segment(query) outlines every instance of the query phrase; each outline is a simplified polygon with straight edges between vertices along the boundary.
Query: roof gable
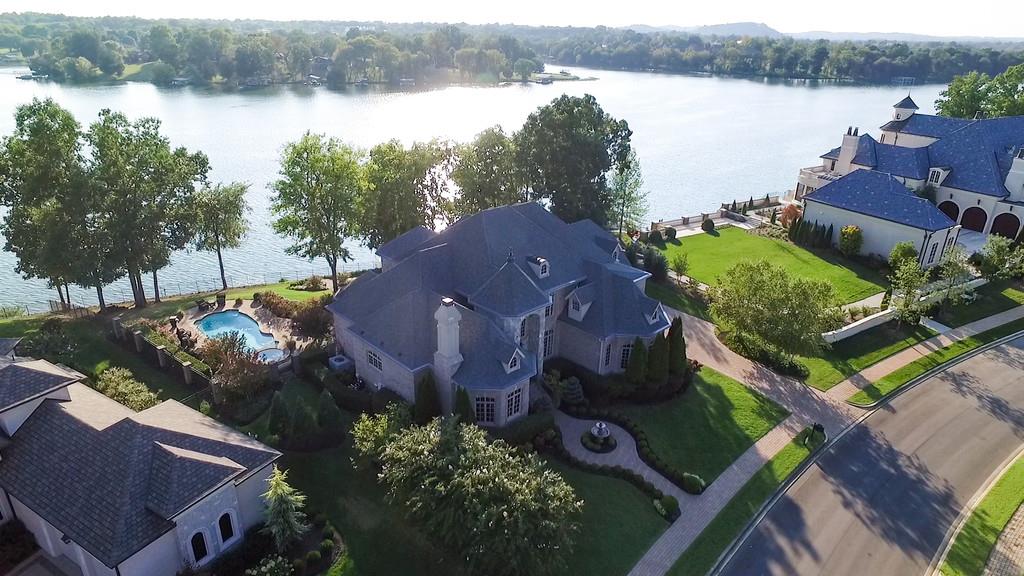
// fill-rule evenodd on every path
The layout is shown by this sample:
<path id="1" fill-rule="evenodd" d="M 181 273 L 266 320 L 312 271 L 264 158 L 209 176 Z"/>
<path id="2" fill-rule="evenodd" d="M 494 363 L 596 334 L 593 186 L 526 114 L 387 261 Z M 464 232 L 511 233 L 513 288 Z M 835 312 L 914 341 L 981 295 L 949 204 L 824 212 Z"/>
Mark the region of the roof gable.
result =
<path id="1" fill-rule="evenodd" d="M 920 229 L 932 231 L 945 229 L 957 225 L 952 220 L 930 202 L 914 195 L 899 181 L 890 175 L 870 170 L 856 170 L 832 182 L 805 196 L 806 200 L 836 207 Z"/>
<path id="2" fill-rule="evenodd" d="M 21 362 L 0 363 L 0 412 L 27 401 L 43 395 L 56 389 L 61 388 L 81 379 L 79 375 L 70 373 L 44 360 L 34 360 Z"/>

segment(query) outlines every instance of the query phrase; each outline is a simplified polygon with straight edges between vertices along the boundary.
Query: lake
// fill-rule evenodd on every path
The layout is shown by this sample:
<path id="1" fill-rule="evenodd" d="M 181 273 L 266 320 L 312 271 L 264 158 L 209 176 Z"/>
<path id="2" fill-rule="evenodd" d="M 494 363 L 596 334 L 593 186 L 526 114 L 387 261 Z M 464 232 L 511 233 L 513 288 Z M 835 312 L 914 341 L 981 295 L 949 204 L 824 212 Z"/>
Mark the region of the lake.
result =
<path id="1" fill-rule="evenodd" d="M 628 121 L 649 192 L 650 220 L 667 219 L 716 209 L 721 202 L 777 194 L 794 186 L 799 168 L 818 163 L 817 156 L 838 145 L 848 125 L 877 135 L 877 127 L 889 119 L 892 104 L 907 94 L 906 87 L 860 86 L 816 82 L 691 76 L 566 68 L 577 75 L 597 77 L 592 81 L 494 87 L 453 87 L 406 91 L 366 88 L 341 92 L 303 86 L 279 86 L 239 92 L 197 87 L 162 88 L 140 83 L 77 86 L 18 80 L 25 68 L 0 68 L 0 135 L 13 131 L 15 107 L 37 97 L 51 97 L 72 111 L 82 125 L 89 125 L 103 107 L 122 111 L 132 118 L 151 115 L 163 120 L 163 131 L 174 144 L 205 152 L 211 161 L 211 180 L 249 182 L 250 231 L 242 247 L 224 252 L 225 265 L 231 284 L 260 283 L 324 272 L 327 266 L 284 254 L 289 241 L 274 234 L 270 226 L 268 183 L 275 179 L 281 147 L 311 129 L 365 148 L 394 137 L 406 143 L 437 138 L 465 141 L 489 126 L 500 125 L 507 131 L 518 129 L 531 111 L 564 93 L 572 95 L 593 94 L 608 113 Z M 187 251 L 173 255 L 171 265 L 160 272 L 160 287 L 170 293 L 220 287 L 215 254 Z M 44 281 L 23 279 L 14 270 L 16 260 L 10 253 L 0 253 L 0 305 L 22 305 L 39 312 L 57 295 Z M 912 94 L 924 113 L 931 113 L 942 84 L 915 87 Z M 351 267 L 365 267 L 374 261 L 370 250 L 353 245 Z M 107 301 L 128 300 L 131 294 L 126 281 L 109 287 Z M 71 287 L 75 303 L 95 303 L 95 290 Z"/>

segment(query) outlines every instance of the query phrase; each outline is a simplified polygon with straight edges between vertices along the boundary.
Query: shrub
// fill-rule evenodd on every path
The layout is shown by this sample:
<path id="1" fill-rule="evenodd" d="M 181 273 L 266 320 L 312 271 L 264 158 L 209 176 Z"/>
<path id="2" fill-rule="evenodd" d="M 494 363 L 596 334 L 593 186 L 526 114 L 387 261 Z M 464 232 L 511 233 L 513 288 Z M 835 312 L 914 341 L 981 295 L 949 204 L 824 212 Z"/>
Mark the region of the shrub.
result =
<path id="1" fill-rule="evenodd" d="M 644 269 L 651 274 L 652 279 L 656 281 L 663 282 L 667 280 L 669 267 L 666 256 L 661 252 L 654 248 L 649 246 L 645 251 L 644 256 Z"/>
<path id="2" fill-rule="evenodd" d="M 121 404 L 135 411 L 141 411 L 156 405 L 159 401 L 156 395 L 143 384 L 135 379 L 131 371 L 124 368 L 108 368 L 101 373 L 97 381 L 96 387 L 98 391 Z"/>
<path id="3" fill-rule="evenodd" d="M 390 389 L 385 388 L 371 393 L 371 410 L 376 413 L 382 413 L 388 405 L 394 403 L 400 404 L 408 408 L 409 404 L 402 396 Z"/>
<path id="4" fill-rule="evenodd" d="M 292 318 L 295 314 L 297 305 L 293 302 L 276 293 L 268 291 L 262 294 L 261 302 L 264 307 L 274 315 L 283 318 Z"/>
<path id="5" fill-rule="evenodd" d="M 199 352 L 214 371 L 214 375 L 211 382 L 214 404 L 219 406 L 228 402 L 242 399 L 251 400 L 267 388 L 270 382 L 270 368 L 260 361 L 257 353 L 250 349 L 244 337 L 238 332 L 231 332 L 223 336 L 206 341 Z"/>
<path id="6" fill-rule="evenodd" d="M 78 346 L 64 331 L 63 322 L 56 318 L 51 318 L 43 322 L 39 331 L 24 338 L 19 344 L 18 348 L 23 355 L 44 359 L 57 363 L 71 364 Z"/>
<path id="7" fill-rule="evenodd" d="M 320 551 L 323 556 L 329 557 L 333 551 L 335 547 L 335 542 L 331 539 L 324 539 L 319 546 Z"/>
<path id="8" fill-rule="evenodd" d="M 213 413 L 213 409 L 211 404 L 206 400 L 202 400 L 199 407 L 200 413 L 206 416 L 210 417 Z"/>
<path id="9" fill-rule="evenodd" d="M 715 226 L 714 221 L 710 218 L 706 218 L 708 219 L 703 220 L 701 224 L 701 228 L 704 232 L 709 233 L 715 231 Z"/>
<path id="10" fill-rule="evenodd" d="M 675 239 L 677 235 L 677 230 L 673 227 L 665 227 L 663 230 L 663 234 L 666 241 L 670 241 Z"/>
<path id="11" fill-rule="evenodd" d="M 282 395 L 279 391 L 275 391 L 272 397 L 268 417 L 268 429 L 272 434 L 280 436 L 288 432 L 290 420 L 287 406 Z"/>
<path id="12" fill-rule="evenodd" d="M 341 375 L 328 375 L 324 382 L 325 389 L 330 391 L 336 403 L 341 407 L 352 412 L 359 413 L 367 412 L 371 411 L 371 393 L 367 390 L 358 390 L 352 387 L 349 383 L 353 381 L 354 377 L 353 373 L 349 372 Z"/>
<path id="13" fill-rule="evenodd" d="M 327 295 L 322 298 L 315 298 L 294 306 L 292 320 L 295 327 L 303 334 L 311 338 L 318 340 L 326 338 L 330 333 L 333 326 L 333 315 L 324 308 L 331 300 L 331 296 Z"/>
<path id="14" fill-rule="evenodd" d="M 234 302 L 236 308 L 242 306 L 243 302 L 243 299 L 239 297 L 240 298 L 236 298 Z"/>
<path id="15" fill-rule="evenodd" d="M 654 229 L 649 232 L 648 238 L 649 243 L 659 243 L 659 244 L 664 242 L 664 238 L 661 229 Z"/>
<path id="16" fill-rule="evenodd" d="M 328 521 L 323 527 L 322 531 L 322 535 L 324 539 L 329 540 L 333 540 L 337 535 L 337 531 L 335 527 Z"/>
<path id="17" fill-rule="evenodd" d="M 320 563 L 322 559 L 322 556 L 319 550 L 310 550 L 306 555 L 305 559 L 308 567 L 314 566 Z"/>
<path id="18" fill-rule="evenodd" d="M 492 435 L 505 441 L 511 445 L 519 445 L 533 441 L 536 437 L 545 433 L 555 427 L 554 414 L 550 412 L 542 412 L 525 416 L 502 428 L 493 430 Z"/>
<path id="19" fill-rule="evenodd" d="M 307 564 L 304 558 L 297 558 L 292 561 L 292 566 L 295 572 L 299 574 L 303 574 L 305 572 Z"/>
<path id="20" fill-rule="evenodd" d="M 252 296 L 253 304 L 255 306 L 260 304 L 262 299 L 262 293 L 258 291 L 254 292 Z"/>
<path id="21" fill-rule="evenodd" d="M 788 357 L 768 349 L 752 338 L 737 332 L 723 332 L 718 337 L 728 347 L 743 356 L 761 364 L 780 374 L 794 377 L 800 379 L 806 379 L 810 373 L 808 367 L 793 357 Z"/>
<path id="22" fill-rule="evenodd" d="M 680 513 L 678 500 L 673 496 L 669 495 L 665 495 L 658 501 L 664 511 L 665 518 L 670 521 L 673 521 L 679 517 Z"/>
<path id="23" fill-rule="evenodd" d="M 840 252 L 847 257 L 855 255 L 859 253 L 863 244 L 863 233 L 860 227 L 853 225 L 848 225 L 841 228 L 840 232 L 839 247 Z"/>
<path id="24" fill-rule="evenodd" d="M 342 415 L 331 392 L 325 388 L 321 393 L 318 402 L 317 422 L 323 434 L 329 437 L 328 439 L 332 441 L 340 440 L 344 433 L 345 425 Z"/>
<path id="25" fill-rule="evenodd" d="M 462 423 L 476 423 L 475 412 L 466 389 L 460 386 L 456 391 L 454 413 Z"/>
<path id="26" fill-rule="evenodd" d="M 581 444 L 588 450 L 595 453 L 607 453 L 613 451 L 617 445 L 617 441 L 612 435 L 604 438 L 596 438 L 589 430 L 582 433 L 580 440 Z"/>
<path id="27" fill-rule="evenodd" d="M 628 381 L 634 388 L 642 385 L 647 381 L 648 357 L 646 345 L 638 336 L 633 342 L 625 373 Z"/>
<path id="28" fill-rule="evenodd" d="M 706 488 L 706 482 L 698 475 L 690 473 L 683 473 L 681 479 L 681 487 L 688 493 L 698 495 L 702 493 Z"/>
<path id="29" fill-rule="evenodd" d="M 795 204 L 789 204 L 783 208 L 778 220 L 781 225 L 786 228 L 790 228 L 793 223 L 801 218 L 802 214 L 801 208 Z"/>
<path id="30" fill-rule="evenodd" d="M 316 442 L 320 431 L 314 416 L 311 411 L 302 407 L 298 407 L 293 413 L 288 438 L 289 445 L 295 448 L 301 449 L 312 445 Z"/>
<path id="31" fill-rule="evenodd" d="M 304 281 L 304 289 L 307 291 L 321 291 L 326 289 L 326 284 L 324 280 L 321 276 L 317 275 L 313 275 Z"/>
<path id="32" fill-rule="evenodd" d="M 293 573 L 293 564 L 284 557 L 276 556 L 269 556 L 261 560 L 257 566 L 245 570 L 245 576 L 291 576 Z"/>
<path id="33" fill-rule="evenodd" d="M 417 424 L 424 424 L 432 419 L 441 415 L 441 407 L 436 384 L 433 377 L 432 373 L 428 371 L 425 375 L 416 382 L 415 389 L 414 420 Z"/>
<path id="34" fill-rule="evenodd" d="M 661 332 L 655 338 L 648 354 L 647 387 L 652 390 L 657 390 L 664 386 L 668 383 L 669 373 L 669 343 Z"/>

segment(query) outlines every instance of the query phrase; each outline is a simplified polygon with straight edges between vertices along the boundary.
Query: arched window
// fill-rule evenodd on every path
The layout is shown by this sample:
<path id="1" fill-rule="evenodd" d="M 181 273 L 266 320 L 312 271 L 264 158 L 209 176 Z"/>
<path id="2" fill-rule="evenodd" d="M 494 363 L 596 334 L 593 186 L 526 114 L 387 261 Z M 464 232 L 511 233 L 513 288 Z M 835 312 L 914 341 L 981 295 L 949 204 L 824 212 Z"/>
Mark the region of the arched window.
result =
<path id="1" fill-rule="evenodd" d="M 231 515 L 226 512 L 219 517 L 218 524 L 222 544 L 223 543 L 227 543 L 234 537 L 235 533 Z"/>
<path id="2" fill-rule="evenodd" d="M 209 554 L 205 536 L 203 532 L 196 532 L 191 538 L 191 545 L 193 560 L 196 565 L 200 564 Z"/>

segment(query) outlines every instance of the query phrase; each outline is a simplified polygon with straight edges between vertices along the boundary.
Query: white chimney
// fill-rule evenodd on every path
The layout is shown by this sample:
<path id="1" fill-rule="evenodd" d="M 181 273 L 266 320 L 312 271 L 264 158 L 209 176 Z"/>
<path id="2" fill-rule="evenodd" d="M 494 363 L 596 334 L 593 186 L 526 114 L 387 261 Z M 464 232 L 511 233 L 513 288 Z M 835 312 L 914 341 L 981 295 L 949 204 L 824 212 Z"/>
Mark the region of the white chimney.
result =
<path id="1" fill-rule="evenodd" d="M 851 165 L 856 155 L 859 142 L 859 137 L 858 135 L 859 129 L 850 127 L 844 135 L 837 161 L 835 171 L 842 175 L 848 174 L 851 170 Z"/>
<path id="2" fill-rule="evenodd" d="M 452 412 L 454 393 L 452 380 L 461 365 L 463 358 L 460 352 L 460 323 L 462 316 L 453 299 L 445 297 L 441 300 L 441 304 L 434 314 L 437 325 L 437 349 L 434 355 L 433 370 L 444 414 Z"/>
<path id="3" fill-rule="evenodd" d="M 1016 151 L 1011 166 L 1004 183 L 1009 193 L 1009 201 L 1024 201 L 1024 145 Z"/>

